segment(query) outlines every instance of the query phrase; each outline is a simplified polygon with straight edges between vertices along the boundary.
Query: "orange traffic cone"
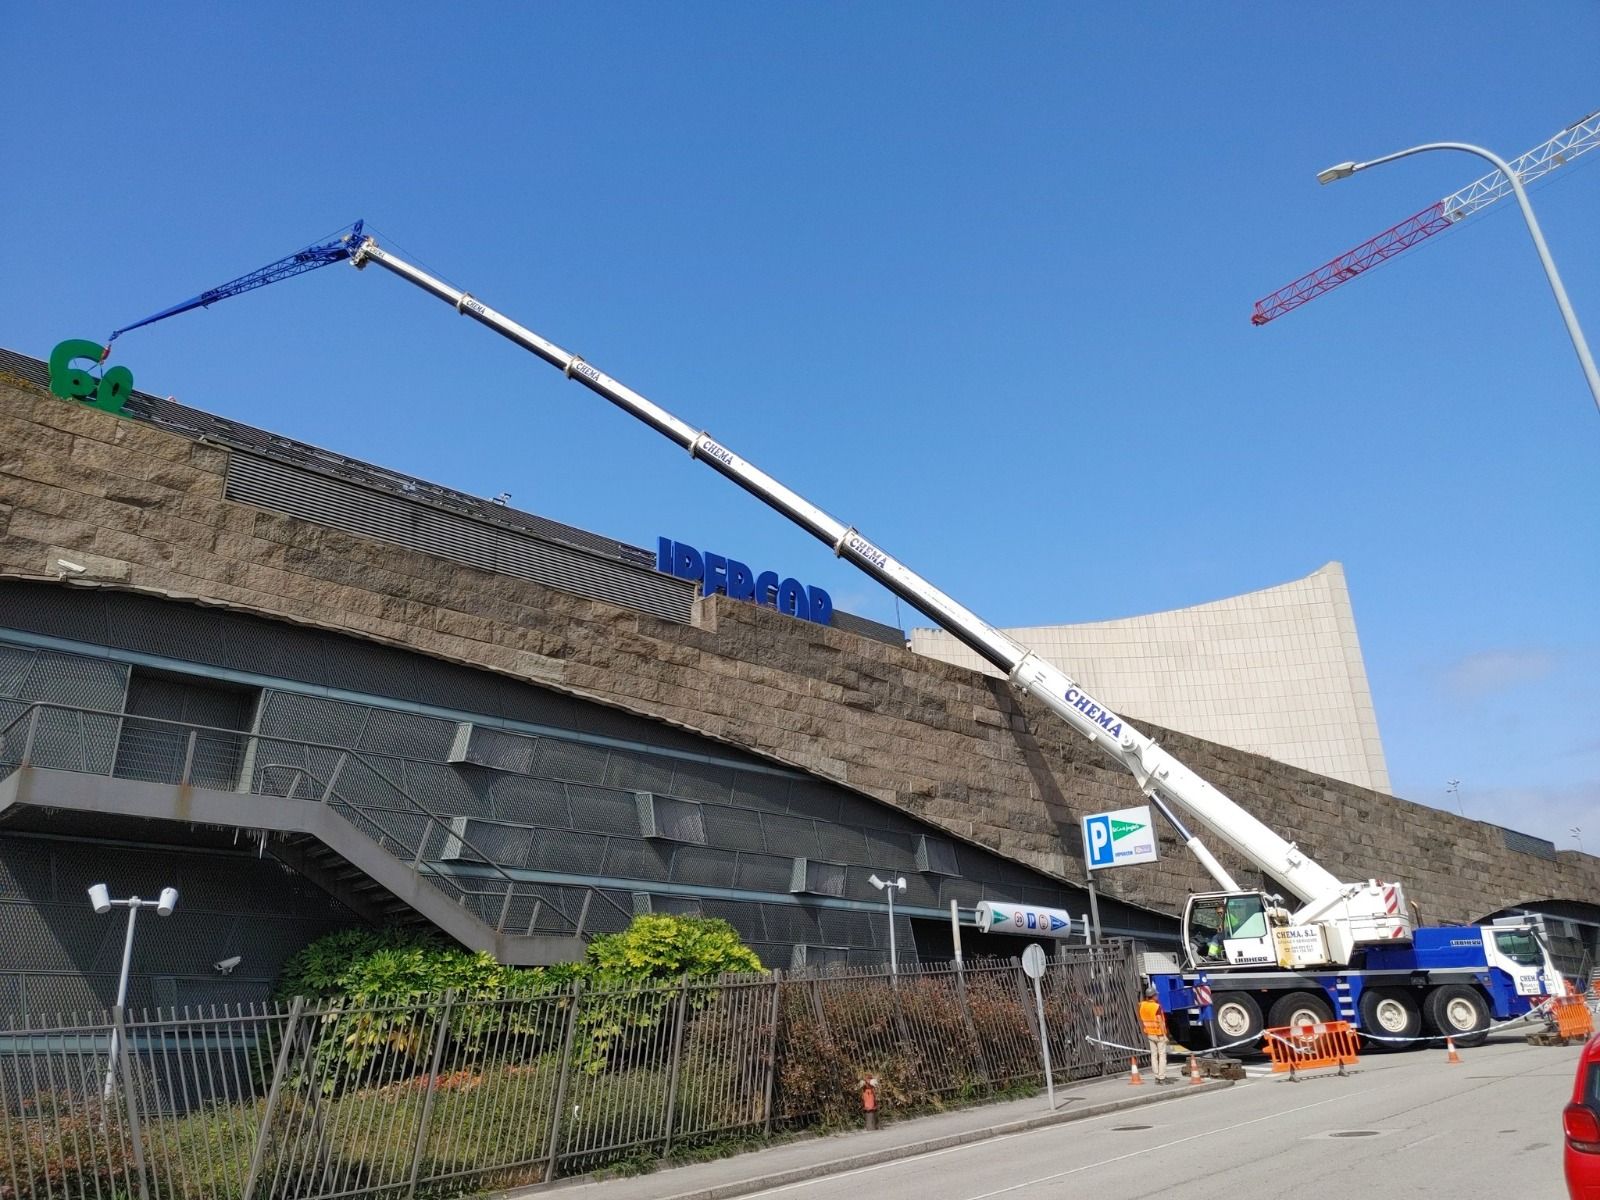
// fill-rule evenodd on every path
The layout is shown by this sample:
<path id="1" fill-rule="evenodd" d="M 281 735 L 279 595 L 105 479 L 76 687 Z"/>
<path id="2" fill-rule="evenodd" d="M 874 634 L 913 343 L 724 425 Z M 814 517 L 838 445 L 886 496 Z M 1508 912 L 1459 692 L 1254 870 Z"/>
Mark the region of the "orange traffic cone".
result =
<path id="1" fill-rule="evenodd" d="M 1191 1086 L 1201 1085 L 1203 1081 L 1198 1065 L 1198 1058 L 1195 1054 L 1191 1053 L 1190 1058 L 1190 1064 L 1189 1081 Z"/>
<path id="2" fill-rule="evenodd" d="M 1455 1047 L 1453 1037 L 1447 1037 L 1447 1064 L 1461 1064 L 1462 1060 Z"/>
<path id="3" fill-rule="evenodd" d="M 1140 1086 L 1144 1082 L 1141 1076 L 1138 1063 L 1136 1057 L 1130 1057 L 1130 1071 L 1129 1086 Z"/>

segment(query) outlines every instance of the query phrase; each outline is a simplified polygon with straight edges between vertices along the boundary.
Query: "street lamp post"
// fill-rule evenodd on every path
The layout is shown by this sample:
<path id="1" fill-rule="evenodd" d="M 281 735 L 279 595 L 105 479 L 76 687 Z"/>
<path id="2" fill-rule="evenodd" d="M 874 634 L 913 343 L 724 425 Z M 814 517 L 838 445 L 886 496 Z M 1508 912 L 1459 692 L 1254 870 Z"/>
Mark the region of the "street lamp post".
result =
<path id="1" fill-rule="evenodd" d="M 1507 179 L 1515 195 L 1546 274 L 1596 406 L 1600 410 L 1600 376 L 1524 188 L 1518 175 L 1508 163 L 1487 149 L 1475 145 L 1455 142 L 1441 142 L 1420 145 L 1365 162 L 1345 162 L 1326 169 L 1317 175 L 1318 182 L 1325 185 L 1350 176 L 1357 172 L 1420 153 L 1435 150 L 1455 150 L 1475 155 L 1488 161 Z"/>
<path id="2" fill-rule="evenodd" d="M 896 891 L 903 893 L 906 888 L 906 881 L 903 876 L 890 880 L 882 880 L 874 874 L 869 877 L 869 882 L 877 889 L 886 893 L 888 904 L 890 966 L 892 975 L 898 974 L 894 910 L 894 898 Z"/>
<path id="3" fill-rule="evenodd" d="M 178 889 L 171 887 L 163 887 L 158 900 L 144 900 L 136 896 L 118 900 L 111 899 L 106 884 L 93 884 L 87 891 L 96 914 L 104 915 L 114 907 L 126 907 L 128 912 L 117 994 L 115 1004 L 118 1009 L 125 1009 L 137 913 L 142 908 L 155 908 L 159 917 L 171 916 L 179 897 Z M 103 1097 L 108 1100 L 113 1088 L 115 1069 L 119 1049 L 118 1030 L 113 1028 L 110 1045 L 110 1054 L 104 1085 Z"/>

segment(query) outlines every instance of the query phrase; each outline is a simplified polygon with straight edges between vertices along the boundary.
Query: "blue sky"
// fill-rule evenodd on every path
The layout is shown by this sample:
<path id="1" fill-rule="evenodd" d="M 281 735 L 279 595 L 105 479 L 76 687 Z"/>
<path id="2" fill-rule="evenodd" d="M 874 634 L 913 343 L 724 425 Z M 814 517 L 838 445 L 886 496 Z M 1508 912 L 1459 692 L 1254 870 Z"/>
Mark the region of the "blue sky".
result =
<path id="1" fill-rule="evenodd" d="M 1519 154 L 1600 105 L 1593 57 L 1600 7 L 1574 1 L 1536 5 L 1002 5 L 898 4 L 23 6 L 7 19 L 13 50 L 0 90 L 9 167 L 0 190 L 0 344 L 41 356 L 65 336 L 94 338 L 364 217 L 382 240 L 701 426 L 1001 626 L 1107 619 L 1199 603 L 1301 577 L 1330 559 L 1345 565 L 1395 792 L 1440 807 L 1454 777 L 1466 812 L 1571 844 L 1571 824 L 1600 850 L 1600 636 L 1596 632 L 1600 423 L 1521 222 L 1509 201 L 1262 330 L 1248 324 L 1252 301 L 1483 173 L 1476 159 L 1434 153 L 1319 189 L 1317 169 L 1443 137 Z M 129 335 L 117 348 L 141 388 L 450 485 L 648 547 L 663 533 L 828 587 L 840 606 L 905 626 L 925 622 L 740 491 L 559 375 L 387 275 L 336 267 Z M 1600 151 L 1537 186 L 1533 199 L 1579 316 L 1600 343 Z"/>

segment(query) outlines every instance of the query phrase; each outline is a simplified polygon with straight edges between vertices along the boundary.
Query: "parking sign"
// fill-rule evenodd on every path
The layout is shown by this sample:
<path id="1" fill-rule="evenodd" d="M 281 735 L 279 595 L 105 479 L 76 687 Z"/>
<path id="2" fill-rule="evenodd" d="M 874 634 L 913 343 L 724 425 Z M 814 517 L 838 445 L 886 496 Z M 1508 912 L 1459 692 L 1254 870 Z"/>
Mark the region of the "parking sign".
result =
<path id="1" fill-rule="evenodd" d="M 1083 820 L 1083 835 L 1086 863 L 1090 870 L 1157 861 L 1157 843 L 1149 807 L 1140 807 L 1087 816 Z"/>

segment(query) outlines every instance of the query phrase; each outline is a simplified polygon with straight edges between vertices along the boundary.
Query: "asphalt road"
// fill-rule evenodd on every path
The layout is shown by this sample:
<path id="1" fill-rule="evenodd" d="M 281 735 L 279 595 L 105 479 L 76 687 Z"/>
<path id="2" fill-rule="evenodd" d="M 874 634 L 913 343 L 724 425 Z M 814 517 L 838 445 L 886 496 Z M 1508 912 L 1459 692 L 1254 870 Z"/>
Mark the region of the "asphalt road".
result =
<path id="1" fill-rule="evenodd" d="M 985 1141 L 749 1195 L 787 1200 L 860 1200 L 864 1197 L 924 1200 L 1038 1200 L 1085 1197 L 1095 1200 L 1268 1200 L 1312 1198 L 1502 1197 L 1506 1200 L 1562 1200 L 1560 1111 L 1569 1094 L 1578 1048 L 1535 1047 L 1511 1038 L 1463 1053 L 1463 1065 L 1447 1065 L 1443 1051 L 1369 1056 L 1346 1078 L 1318 1072 L 1297 1082 L 1256 1074 L 1227 1091 Z"/>

